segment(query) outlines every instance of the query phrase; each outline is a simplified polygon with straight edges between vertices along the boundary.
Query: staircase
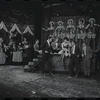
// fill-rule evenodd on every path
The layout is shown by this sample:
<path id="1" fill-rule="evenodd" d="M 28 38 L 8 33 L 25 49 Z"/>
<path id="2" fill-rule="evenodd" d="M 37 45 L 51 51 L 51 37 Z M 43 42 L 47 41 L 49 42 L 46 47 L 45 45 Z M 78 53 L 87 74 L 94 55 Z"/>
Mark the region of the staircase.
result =
<path id="1" fill-rule="evenodd" d="M 25 65 L 24 70 L 26 72 L 30 72 L 35 71 L 40 69 L 39 65 L 40 67 L 42 60 L 42 55 L 38 55 L 38 57 L 33 59 L 33 62 L 29 62 L 29 64 L 27 65 Z"/>

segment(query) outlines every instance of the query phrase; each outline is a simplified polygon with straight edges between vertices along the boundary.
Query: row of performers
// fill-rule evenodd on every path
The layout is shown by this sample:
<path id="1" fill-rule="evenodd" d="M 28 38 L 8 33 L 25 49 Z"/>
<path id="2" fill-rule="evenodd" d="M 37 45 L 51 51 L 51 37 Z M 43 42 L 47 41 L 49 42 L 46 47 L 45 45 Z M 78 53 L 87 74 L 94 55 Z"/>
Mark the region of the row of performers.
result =
<path id="1" fill-rule="evenodd" d="M 49 22 L 50 27 L 46 28 L 48 29 L 42 28 L 42 29 L 46 31 L 47 33 L 48 31 L 48 35 L 52 35 L 55 36 L 60 37 L 64 38 L 62 37 L 72 38 L 76 37 L 78 39 L 84 39 L 85 37 L 92 38 L 94 39 L 96 36 L 96 30 L 100 25 L 98 24 L 96 24 L 96 20 L 94 18 L 90 18 L 89 20 L 89 24 L 87 25 L 85 24 L 85 20 L 82 18 L 80 18 L 78 22 L 77 28 L 76 26 L 75 28 L 74 21 L 73 19 L 69 19 L 67 22 L 67 27 L 65 28 L 63 24 L 65 24 L 61 21 L 58 21 L 58 25 L 59 26 L 55 27 L 55 23 L 52 21 Z"/>
<path id="2" fill-rule="evenodd" d="M 49 36 L 47 40 L 43 43 L 42 47 L 43 53 L 42 51 L 43 56 L 42 61 L 43 59 L 42 64 L 42 69 L 44 76 L 45 74 L 45 66 L 44 68 L 45 63 L 48 63 L 49 74 L 52 74 L 52 67 L 53 67 L 51 59 L 52 56 L 51 55 L 55 53 L 58 54 L 62 55 L 61 56 L 61 59 L 62 63 L 66 69 L 65 59 L 66 60 L 65 58 L 67 57 L 70 58 L 70 61 L 68 65 L 69 69 L 70 76 L 71 74 L 72 76 L 74 72 L 73 72 L 75 67 L 76 67 L 76 71 L 75 73 L 77 78 L 79 75 L 79 68 L 80 70 L 82 59 L 83 61 L 83 68 L 85 76 L 90 76 L 90 67 L 91 59 L 93 56 L 93 52 L 90 47 L 89 47 L 87 43 L 83 42 L 81 46 L 80 47 L 79 43 L 77 43 L 74 41 L 72 40 L 71 42 L 67 37 L 63 39 L 65 40 L 59 45 L 58 40 L 59 39 L 55 39 L 55 41 L 53 41 L 52 37 Z"/>

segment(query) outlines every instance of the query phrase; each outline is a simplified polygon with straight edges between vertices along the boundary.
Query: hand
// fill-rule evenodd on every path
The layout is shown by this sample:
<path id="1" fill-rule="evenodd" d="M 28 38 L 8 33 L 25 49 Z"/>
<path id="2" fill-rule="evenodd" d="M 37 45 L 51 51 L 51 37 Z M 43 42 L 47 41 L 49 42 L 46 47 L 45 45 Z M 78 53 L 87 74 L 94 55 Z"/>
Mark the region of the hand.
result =
<path id="1" fill-rule="evenodd" d="M 48 53 L 48 51 L 45 51 L 45 53 Z"/>
<path id="2" fill-rule="evenodd" d="M 84 56 L 82 53 L 82 58 Z"/>

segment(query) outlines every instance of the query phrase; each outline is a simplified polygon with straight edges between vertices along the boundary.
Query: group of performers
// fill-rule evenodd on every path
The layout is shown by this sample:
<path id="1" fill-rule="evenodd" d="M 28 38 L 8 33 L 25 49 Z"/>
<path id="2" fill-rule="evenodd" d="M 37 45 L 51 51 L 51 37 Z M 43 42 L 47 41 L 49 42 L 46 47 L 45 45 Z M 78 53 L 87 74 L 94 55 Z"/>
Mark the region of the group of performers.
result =
<path id="1" fill-rule="evenodd" d="M 100 28 L 100 25 L 98 24 L 96 24 L 96 20 L 94 18 L 90 18 L 88 22 L 88 25 L 86 25 L 84 18 L 80 18 L 78 21 L 78 25 L 76 26 L 74 21 L 73 19 L 69 19 L 67 22 L 67 25 L 65 29 L 64 24 L 64 22 L 60 21 L 58 21 L 57 25 L 58 23 L 57 27 L 55 27 L 55 23 L 52 21 L 49 22 L 50 26 L 50 27 L 46 29 L 44 28 L 41 29 L 45 30 L 48 34 L 48 35 L 52 35 L 54 37 L 62 38 L 62 40 L 65 36 L 66 37 L 70 39 L 74 39 L 76 41 L 81 41 L 79 42 L 87 41 L 87 42 L 90 46 L 90 42 L 92 42 L 92 44 L 91 48 L 94 49 L 96 48 L 95 44 L 96 30 L 99 26 Z"/>
<path id="2" fill-rule="evenodd" d="M 52 75 L 53 75 L 52 70 L 53 66 L 54 67 L 52 63 L 52 60 L 51 59 L 53 54 L 57 54 L 61 55 L 61 61 L 63 66 L 62 67 L 66 68 L 66 64 L 64 63 L 68 62 L 66 60 L 67 57 L 69 60 L 69 62 L 67 68 L 68 66 L 69 71 L 69 75 L 71 76 L 75 75 L 75 77 L 79 77 L 80 73 L 81 71 L 82 73 L 82 68 L 83 66 L 83 71 L 85 76 L 88 77 L 90 76 L 91 68 L 91 59 L 93 56 L 92 50 L 90 46 L 87 44 L 89 43 L 83 42 L 81 48 L 79 44 L 79 43 L 73 40 L 71 40 L 66 37 L 64 39 L 62 43 L 60 45 L 58 40 L 56 37 L 55 41 L 50 35 L 47 40 L 43 43 L 42 48 L 43 52 L 42 53 L 43 57 L 42 55 L 43 59 L 42 57 L 42 71 L 45 76 L 45 65 L 47 62 L 48 66 L 49 74 Z"/>
<path id="3" fill-rule="evenodd" d="M 85 21 L 82 17 L 80 20 L 79 18 L 78 25 L 75 27 L 74 19 L 69 19 L 67 23 L 67 27 L 65 29 L 64 24 L 62 21 L 58 21 L 58 25 L 59 26 L 55 27 L 55 23 L 52 21 L 50 21 L 50 27 L 46 29 L 45 28 L 41 28 L 45 31 L 45 35 L 47 32 L 47 36 L 49 36 L 48 40 L 47 41 L 43 43 L 43 62 L 42 66 L 44 75 L 45 73 L 44 69 L 44 65 L 46 62 L 47 61 L 49 66 L 50 72 L 48 72 L 52 74 L 52 70 L 51 70 L 53 66 L 52 67 L 52 62 L 50 60 L 51 54 L 60 54 L 61 56 L 61 60 L 62 64 L 66 69 L 65 63 L 65 59 L 67 56 L 70 60 L 69 65 L 68 63 L 69 73 L 70 75 L 74 75 L 72 74 L 75 73 L 75 75 L 77 78 L 79 75 L 79 73 L 81 69 L 81 64 L 83 67 L 84 75 L 86 76 L 90 76 L 91 63 L 91 59 L 94 57 L 94 53 L 96 53 L 96 46 L 95 42 L 96 34 L 96 29 L 100 27 L 100 25 L 98 24 L 96 24 L 96 20 L 94 18 L 90 18 L 88 22 L 88 25 L 85 24 Z M 75 67 L 76 71 L 77 72 L 74 72 L 74 69 Z"/>
<path id="4" fill-rule="evenodd" d="M 36 57 L 37 54 L 36 53 L 39 48 L 38 49 L 39 41 L 38 39 L 35 43 L 34 45 L 31 40 L 31 39 L 26 37 L 24 36 L 22 40 L 21 37 L 18 32 L 15 32 L 15 34 L 10 36 L 9 43 L 7 44 L 5 44 L 3 37 L 0 37 L 0 64 L 8 64 L 6 65 L 11 64 L 19 64 L 28 65 L 29 62 L 34 60 L 32 59 L 35 57 Z M 30 39 L 30 41 L 28 40 Z"/>

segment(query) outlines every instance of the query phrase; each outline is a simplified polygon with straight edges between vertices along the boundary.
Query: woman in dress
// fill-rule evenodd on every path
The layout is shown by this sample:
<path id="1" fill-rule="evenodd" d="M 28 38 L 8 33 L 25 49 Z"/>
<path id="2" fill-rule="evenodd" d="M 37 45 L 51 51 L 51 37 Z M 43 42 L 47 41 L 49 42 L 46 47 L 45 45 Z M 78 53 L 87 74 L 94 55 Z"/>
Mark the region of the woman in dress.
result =
<path id="1" fill-rule="evenodd" d="M 54 53 L 58 53 L 60 50 L 58 40 L 60 39 L 57 38 L 54 40 L 55 41 L 51 43 L 52 51 Z"/>
<path id="2" fill-rule="evenodd" d="M 6 59 L 5 50 L 5 43 L 4 45 L 3 40 L 4 39 L 0 38 L 0 64 L 5 64 Z"/>
<path id="3" fill-rule="evenodd" d="M 85 29 L 85 21 L 82 17 L 80 20 L 79 18 L 77 29 L 77 39 L 79 43 L 83 43 L 82 42 L 85 38 L 86 34 Z"/>
<path id="4" fill-rule="evenodd" d="M 67 37 L 70 39 L 73 39 L 75 36 L 75 28 L 73 19 L 69 19 L 67 22 L 67 26 L 66 29 L 67 33 Z"/>
<path id="5" fill-rule="evenodd" d="M 89 20 L 89 24 L 87 25 L 85 29 L 86 29 L 87 33 L 87 35 L 89 42 L 88 40 L 88 45 L 91 45 L 92 44 L 91 48 L 94 49 L 95 49 L 95 43 L 96 33 L 96 29 L 99 25 L 100 27 L 100 25 L 96 24 L 96 20 L 94 18 L 90 18 Z M 93 43 L 90 43 L 91 42 Z"/>
<path id="6" fill-rule="evenodd" d="M 71 45 L 68 38 L 66 37 L 65 36 L 64 41 L 61 45 L 62 46 L 62 50 L 58 53 L 61 54 L 62 65 L 63 63 L 65 65 L 65 57 L 70 57 L 70 49 Z M 64 66 L 64 67 L 65 67 L 66 66 Z"/>
<path id="7" fill-rule="evenodd" d="M 60 38 L 62 38 L 62 36 L 64 32 L 65 28 L 62 21 L 58 21 L 58 25 L 55 30 L 56 32 L 56 36 Z"/>
<path id="8" fill-rule="evenodd" d="M 55 23 L 52 21 L 49 22 L 49 27 L 47 29 L 43 28 L 41 29 L 47 32 L 47 37 L 54 34 L 55 27 Z"/>

